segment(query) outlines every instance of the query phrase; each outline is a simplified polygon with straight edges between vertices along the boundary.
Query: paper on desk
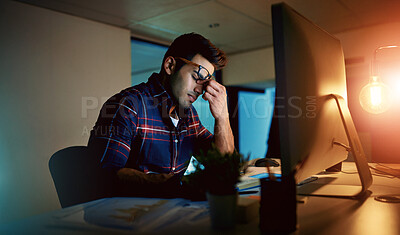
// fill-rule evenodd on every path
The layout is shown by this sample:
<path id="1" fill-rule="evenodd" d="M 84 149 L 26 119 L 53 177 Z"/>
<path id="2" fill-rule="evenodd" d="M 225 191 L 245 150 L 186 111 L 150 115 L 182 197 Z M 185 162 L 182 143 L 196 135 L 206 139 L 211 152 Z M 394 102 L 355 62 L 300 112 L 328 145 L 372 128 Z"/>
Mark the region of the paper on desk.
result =
<path id="1" fill-rule="evenodd" d="M 246 174 L 240 177 L 240 181 L 236 186 L 240 193 L 240 191 L 242 191 L 258 187 L 260 186 L 260 180 L 258 179 L 264 178 L 268 178 L 269 176 L 265 167 L 250 167 L 246 170 Z M 281 175 L 280 168 L 275 167 L 271 167 L 271 171 L 276 177 L 280 177 Z"/>
<path id="2" fill-rule="evenodd" d="M 88 207 L 79 212 L 66 216 L 60 217 L 60 220 L 67 222 L 77 222 L 76 217 L 83 217 L 82 223 L 86 223 L 103 227 L 132 230 L 140 232 L 161 230 L 175 226 L 184 226 L 188 224 L 197 223 L 208 218 L 208 204 L 205 202 L 193 202 L 183 199 L 166 199 L 144 198 L 108 198 L 99 203 L 95 206 Z"/>

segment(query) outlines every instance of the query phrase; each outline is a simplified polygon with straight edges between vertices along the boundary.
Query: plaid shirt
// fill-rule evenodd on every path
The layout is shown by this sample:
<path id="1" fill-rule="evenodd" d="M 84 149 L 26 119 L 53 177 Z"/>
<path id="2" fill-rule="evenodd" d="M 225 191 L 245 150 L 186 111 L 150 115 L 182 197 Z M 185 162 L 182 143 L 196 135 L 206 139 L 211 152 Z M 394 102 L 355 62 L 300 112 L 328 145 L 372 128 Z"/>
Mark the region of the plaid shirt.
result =
<path id="1" fill-rule="evenodd" d="M 102 107 L 97 121 L 91 133 L 89 145 L 95 143 L 96 147 L 101 149 L 101 167 L 117 170 L 124 167 L 137 169 L 143 172 L 170 173 L 183 174 L 193 153 L 197 152 L 201 148 L 208 148 L 213 140 L 213 136 L 201 123 L 194 107 L 192 106 L 184 111 L 176 128 L 170 119 L 169 112 L 173 104 L 173 100 L 159 82 L 159 74 L 153 74 L 146 83 L 142 83 L 124 90 L 110 98 Z"/>

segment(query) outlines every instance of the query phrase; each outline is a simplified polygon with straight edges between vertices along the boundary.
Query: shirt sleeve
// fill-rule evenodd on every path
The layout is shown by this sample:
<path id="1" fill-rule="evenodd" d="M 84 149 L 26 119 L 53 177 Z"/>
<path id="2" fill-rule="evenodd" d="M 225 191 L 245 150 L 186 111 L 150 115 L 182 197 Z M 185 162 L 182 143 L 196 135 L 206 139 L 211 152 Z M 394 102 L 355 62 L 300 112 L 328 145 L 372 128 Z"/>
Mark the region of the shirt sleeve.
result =
<path id="1" fill-rule="evenodd" d="M 192 121 L 194 126 L 195 124 L 196 128 L 196 141 L 194 153 L 196 154 L 200 152 L 198 151 L 201 150 L 206 151 L 211 148 L 212 141 L 213 143 L 214 141 L 214 135 L 202 125 L 196 110 L 192 107 L 191 111 L 192 113 Z"/>
<path id="2" fill-rule="evenodd" d="M 106 101 L 106 102 L 101 109 L 98 119 L 91 133 L 88 145 L 90 149 L 94 149 L 93 151 L 100 162 L 102 168 L 115 169 L 119 169 L 125 166 L 131 150 L 131 144 L 132 140 L 136 134 L 136 129 L 138 121 L 137 112 L 137 106 L 134 98 L 117 94 Z"/>

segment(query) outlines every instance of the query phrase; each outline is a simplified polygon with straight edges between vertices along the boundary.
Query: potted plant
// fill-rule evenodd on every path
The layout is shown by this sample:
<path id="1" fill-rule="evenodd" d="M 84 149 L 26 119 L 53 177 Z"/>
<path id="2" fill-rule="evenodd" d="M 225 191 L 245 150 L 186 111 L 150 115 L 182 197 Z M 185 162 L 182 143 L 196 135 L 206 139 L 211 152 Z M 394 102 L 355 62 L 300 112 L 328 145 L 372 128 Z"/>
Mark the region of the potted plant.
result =
<path id="1" fill-rule="evenodd" d="M 236 185 L 239 181 L 240 175 L 247 161 L 241 154 L 236 151 L 228 154 L 222 154 L 213 144 L 212 148 L 207 151 L 201 151 L 199 155 L 195 155 L 197 162 L 194 163 L 195 171 L 186 178 L 187 183 L 192 185 L 205 191 L 206 193 L 210 208 L 211 223 L 214 228 L 222 229 L 234 227 L 235 221 L 235 214 L 237 199 L 237 192 Z"/>

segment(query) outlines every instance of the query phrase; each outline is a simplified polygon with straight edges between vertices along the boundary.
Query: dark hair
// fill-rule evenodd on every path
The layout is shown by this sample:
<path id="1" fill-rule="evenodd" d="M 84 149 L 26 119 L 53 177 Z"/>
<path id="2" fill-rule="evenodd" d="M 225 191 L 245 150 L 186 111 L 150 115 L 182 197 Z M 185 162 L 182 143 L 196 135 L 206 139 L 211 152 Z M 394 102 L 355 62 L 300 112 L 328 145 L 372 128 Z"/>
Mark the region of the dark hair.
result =
<path id="1" fill-rule="evenodd" d="M 162 62 L 163 64 L 165 60 L 168 56 L 177 57 L 182 57 L 186 59 L 190 60 L 197 54 L 201 55 L 210 62 L 214 66 L 216 70 L 222 69 L 227 63 L 227 59 L 225 53 L 214 45 L 207 39 L 200 35 L 195 33 L 187 33 L 189 34 L 184 34 L 176 38 L 172 43 L 165 54 Z M 177 72 L 184 64 L 184 62 L 177 60 L 176 68 Z"/>

